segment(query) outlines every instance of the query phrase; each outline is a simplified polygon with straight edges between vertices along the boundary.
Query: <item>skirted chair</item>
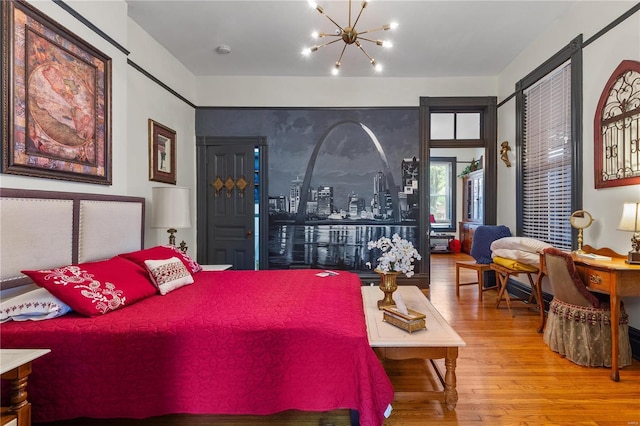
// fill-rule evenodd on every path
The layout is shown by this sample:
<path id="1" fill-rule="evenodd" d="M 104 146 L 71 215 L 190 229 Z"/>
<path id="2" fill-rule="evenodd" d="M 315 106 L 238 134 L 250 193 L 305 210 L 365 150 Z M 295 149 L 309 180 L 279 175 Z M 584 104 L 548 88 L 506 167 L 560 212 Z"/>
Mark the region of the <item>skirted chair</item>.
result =
<path id="1" fill-rule="evenodd" d="M 546 248 L 544 252 L 546 270 L 554 295 L 551 302 L 543 338 L 551 350 L 557 352 L 578 365 L 611 367 L 611 333 L 609 301 L 603 297 L 600 299 L 587 289 L 580 277 L 570 254 L 554 248 Z M 619 366 L 632 365 L 632 356 L 629 335 L 628 317 L 621 304 L 619 327 Z"/>

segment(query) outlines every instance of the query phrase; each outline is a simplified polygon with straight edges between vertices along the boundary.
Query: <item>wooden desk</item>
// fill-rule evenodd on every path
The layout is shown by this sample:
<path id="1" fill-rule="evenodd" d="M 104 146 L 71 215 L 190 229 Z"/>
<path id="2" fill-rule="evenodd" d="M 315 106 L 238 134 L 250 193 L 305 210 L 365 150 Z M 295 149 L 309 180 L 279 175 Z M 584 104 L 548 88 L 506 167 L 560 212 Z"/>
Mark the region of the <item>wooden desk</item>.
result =
<path id="1" fill-rule="evenodd" d="M 383 312 L 377 309 L 377 301 L 382 298 L 383 294 L 378 287 L 364 286 L 362 292 L 369 340 L 370 344 L 380 359 L 402 360 L 416 358 L 431 360 L 444 358 L 446 371 L 444 377 L 432 361 L 433 366 L 443 387 L 443 391 L 434 391 L 419 393 L 422 397 L 426 396 L 445 403 L 447 409 L 451 410 L 455 408 L 458 399 L 455 370 L 458 353 L 458 348 L 466 345 L 464 341 L 453 329 L 418 288 L 414 286 L 399 286 L 398 291 L 408 308 L 426 314 L 426 330 L 420 330 L 409 333 L 382 320 Z M 396 397 L 406 396 L 411 398 L 411 393 L 397 393 Z"/>
<path id="2" fill-rule="evenodd" d="M 608 249 L 597 250 L 588 246 L 582 248 L 587 252 L 610 256 L 613 260 L 593 260 L 573 254 L 572 256 L 577 269 L 584 283 L 591 291 L 610 294 L 612 349 L 612 363 L 610 377 L 612 381 L 619 381 L 619 368 L 618 364 L 619 348 L 618 344 L 619 340 L 620 298 L 627 296 L 640 296 L 640 265 L 630 265 L 625 262 L 626 257 L 618 254 Z M 545 273 L 544 256 L 541 255 L 540 272 L 538 279 L 539 284 Z M 544 328 L 544 320 L 540 328 Z"/>
<path id="3" fill-rule="evenodd" d="M 10 405 L 5 409 L 3 406 L 2 417 L 2 424 L 5 424 L 5 420 L 10 421 L 14 421 L 19 426 L 27 426 L 31 425 L 31 405 L 27 400 L 27 379 L 32 370 L 32 361 L 50 352 L 50 349 L 0 349 L 0 371 L 2 379 L 10 381 Z"/>

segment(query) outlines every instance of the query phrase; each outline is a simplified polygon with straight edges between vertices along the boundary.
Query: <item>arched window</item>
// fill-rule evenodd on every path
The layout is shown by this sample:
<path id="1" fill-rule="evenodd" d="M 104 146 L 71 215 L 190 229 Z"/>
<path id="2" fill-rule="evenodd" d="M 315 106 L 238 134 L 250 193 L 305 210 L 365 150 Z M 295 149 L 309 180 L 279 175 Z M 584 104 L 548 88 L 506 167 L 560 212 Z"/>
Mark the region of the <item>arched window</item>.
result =
<path id="1" fill-rule="evenodd" d="M 602 93 L 595 112 L 594 125 L 595 185 L 596 189 L 625 185 L 640 184 L 640 62 L 625 60 L 618 66 L 609 79 Z"/>

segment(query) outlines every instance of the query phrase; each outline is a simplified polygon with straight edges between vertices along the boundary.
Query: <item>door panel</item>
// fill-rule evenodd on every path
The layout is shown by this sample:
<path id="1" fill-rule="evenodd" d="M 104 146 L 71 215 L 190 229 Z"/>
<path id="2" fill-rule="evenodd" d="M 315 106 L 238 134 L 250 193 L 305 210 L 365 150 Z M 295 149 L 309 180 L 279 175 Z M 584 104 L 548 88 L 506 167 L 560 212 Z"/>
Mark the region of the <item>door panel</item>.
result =
<path id="1" fill-rule="evenodd" d="M 206 173 L 203 181 L 198 185 L 206 185 L 206 199 L 197 201 L 204 206 L 204 211 L 200 210 L 204 216 L 203 220 L 205 233 L 205 247 L 199 245 L 198 259 L 205 264 L 232 264 L 234 269 L 255 269 L 254 244 L 254 193 L 253 186 L 254 164 L 254 143 L 218 144 L 208 144 L 205 148 Z M 205 253 L 199 253 L 203 248 Z"/>

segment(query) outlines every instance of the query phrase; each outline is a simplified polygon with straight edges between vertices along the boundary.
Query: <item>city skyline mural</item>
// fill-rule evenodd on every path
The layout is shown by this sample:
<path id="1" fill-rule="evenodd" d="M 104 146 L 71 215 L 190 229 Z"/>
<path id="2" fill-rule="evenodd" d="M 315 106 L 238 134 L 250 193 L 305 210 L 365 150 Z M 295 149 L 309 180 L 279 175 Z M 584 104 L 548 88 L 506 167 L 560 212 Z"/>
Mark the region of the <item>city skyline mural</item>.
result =
<path id="1" fill-rule="evenodd" d="M 221 108 L 207 111 L 205 131 L 199 123 L 198 132 L 219 136 L 266 136 L 268 147 L 269 246 L 269 268 L 310 267 L 367 271 L 366 263 L 378 257 L 366 249 L 367 242 L 396 232 L 416 243 L 418 198 L 419 108 Z"/>

